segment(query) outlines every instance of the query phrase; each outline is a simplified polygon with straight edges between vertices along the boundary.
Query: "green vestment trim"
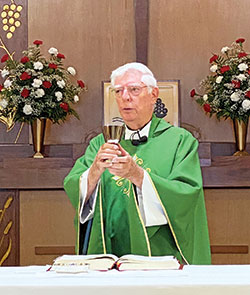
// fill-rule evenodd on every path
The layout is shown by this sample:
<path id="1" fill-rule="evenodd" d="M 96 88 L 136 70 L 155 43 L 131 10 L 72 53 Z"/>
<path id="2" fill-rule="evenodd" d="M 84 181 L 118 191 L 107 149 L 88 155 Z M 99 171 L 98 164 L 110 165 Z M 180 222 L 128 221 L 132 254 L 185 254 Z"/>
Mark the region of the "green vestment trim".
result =
<path id="1" fill-rule="evenodd" d="M 130 253 L 144 255 L 174 255 L 179 259 L 191 264 L 207 264 L 211 263 L 209 240 L 200 166 L 197 150 L 198 143 L 189 132 L 184 129 L 174 127 L 164 121 L 153 116 L 148 141 L 138 146 L 133 146 L 130 140 L 122 140 L 121 145 L 149 175 L 158 198 L 168 221 L 167 225 L 145 227 L 142 221 L 136 199 L 135 191 L 131 182 L 110 174 L 108 170 L 103 173 L 99 187 L 89 244 L 88 253 L 112 253 L 118 256 Z M 84 156 L 78 159 L 70 173 L 65 179 L 65 189 L 74 207 L 79 208 L 79 178 L 91 165 L 100 147 L 104 142 L 102 134 L 91 140 Z"/>

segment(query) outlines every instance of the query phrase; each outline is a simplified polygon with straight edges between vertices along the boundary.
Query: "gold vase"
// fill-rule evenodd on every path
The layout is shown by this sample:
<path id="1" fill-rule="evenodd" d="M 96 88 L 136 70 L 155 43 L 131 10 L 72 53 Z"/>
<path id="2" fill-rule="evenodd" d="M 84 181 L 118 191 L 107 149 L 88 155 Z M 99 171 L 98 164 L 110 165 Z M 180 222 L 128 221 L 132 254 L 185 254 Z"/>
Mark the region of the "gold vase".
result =
<path id="1" fill-rule="evenodd" d="M 248 119 L 247 122 L 240 121 L 234 118 L 233 123 L 234 132 L 236 144 L 236 149 L 237 151 L 232 155 L 237 156 L 249 156 L 249 153 L 245 151 L 246 145 L 247 134 L 248 126 Z"/>
<path id="2" fill-rule="evenodd" d="M 43 152 L 44 146 L 44 140 L 46 125 L 46 119 L 37 119 L 31 123 L 31 129 L 32 133 L 33 145 L 34 151 L 33 158 L 44 158 Z"/>

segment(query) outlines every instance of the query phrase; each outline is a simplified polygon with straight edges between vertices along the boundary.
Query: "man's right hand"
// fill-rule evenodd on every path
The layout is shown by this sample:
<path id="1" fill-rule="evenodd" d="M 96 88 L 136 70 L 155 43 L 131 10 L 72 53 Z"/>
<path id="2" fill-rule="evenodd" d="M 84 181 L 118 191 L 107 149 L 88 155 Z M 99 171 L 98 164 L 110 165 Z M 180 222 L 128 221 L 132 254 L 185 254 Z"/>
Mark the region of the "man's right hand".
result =
<path id="1" fill-rule="evenodd" d="M 88 176 L 88 190 L 86 200 L 87 201 L 94 190 L 103 172 L 108 168 L 112 166 L 112 160 L 122 154 L 121 153 L 121 152 L 118 145 L 110 143 L 104 143 L 100 148 L 95 158 L 93 163 L 90 168 Z"/>

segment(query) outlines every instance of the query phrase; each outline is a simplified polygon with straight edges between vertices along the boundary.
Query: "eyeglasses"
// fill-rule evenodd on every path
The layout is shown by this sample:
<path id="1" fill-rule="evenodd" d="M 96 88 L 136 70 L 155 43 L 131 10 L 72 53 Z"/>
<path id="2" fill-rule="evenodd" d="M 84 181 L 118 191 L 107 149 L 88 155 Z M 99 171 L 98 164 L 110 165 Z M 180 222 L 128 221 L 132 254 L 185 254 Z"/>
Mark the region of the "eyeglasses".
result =
<path id="1" fill-rule="evenodd" d="M 112 89 L 117 97 L 122 97 L 123 94 L 125 89 L 127 89 L 127 92 L 133 96 L 139 96 L 141 93 L 144 87 L 145 88 L 149 86 L 125 86 L 127 87 L 122 87 L 114 88 Z"/>

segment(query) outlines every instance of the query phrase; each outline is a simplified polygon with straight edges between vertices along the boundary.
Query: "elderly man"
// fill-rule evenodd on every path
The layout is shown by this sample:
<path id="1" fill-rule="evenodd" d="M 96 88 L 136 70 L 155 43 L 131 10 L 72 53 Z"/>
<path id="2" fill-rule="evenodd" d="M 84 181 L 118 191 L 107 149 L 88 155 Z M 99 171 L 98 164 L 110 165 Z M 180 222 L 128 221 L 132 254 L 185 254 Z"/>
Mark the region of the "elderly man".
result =
<path id="1" fill-rule="evenodd" d="M 128 63 L 112 72 L 111 81 L 120 113 L 126 125 L 125 135 L 119 144 L 105 143 L 102 133 L 91 140 L 84 156 L 78 159 L 70 173 L 65 179 L 65 189 L 73 205 L 77 210 L 77 222 L 85 223 L 91 220 L 91 225 L 87 229 L 84 247 L 87 254 L 112 253 L 118 256 L 126 254 L 135 254 L 151 256 L 174 255 L 183 263 L 194 264 L 210 264 L 210 250 L 206 215 L 202 185 L 202 180 L 197 151 L 198 143 L 189 132 L 181 128 L 174 127 L 163 120 L 155 117 L 153 113 L 155 103 L 159 93 L 156 81 L 152 73 L 145 65 L 138 63 Z"/>

